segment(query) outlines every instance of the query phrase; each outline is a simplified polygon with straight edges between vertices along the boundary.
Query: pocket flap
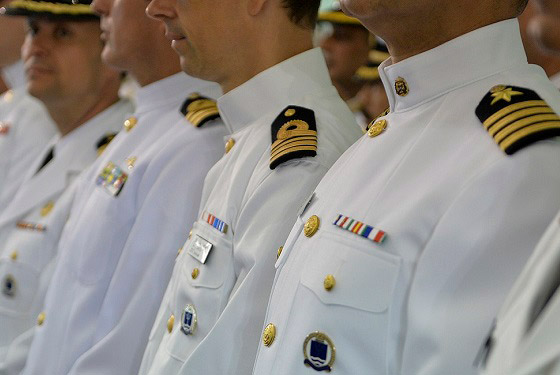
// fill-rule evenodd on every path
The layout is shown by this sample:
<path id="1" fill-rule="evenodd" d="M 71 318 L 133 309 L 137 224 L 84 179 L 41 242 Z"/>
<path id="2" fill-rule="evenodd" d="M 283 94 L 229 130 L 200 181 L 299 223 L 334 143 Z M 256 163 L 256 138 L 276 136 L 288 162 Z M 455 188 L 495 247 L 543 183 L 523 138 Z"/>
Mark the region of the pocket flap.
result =
<path id="1" fill-rule="evenodd" d="M 214 289 L 218 288 L 222 286 L 228 273 L 228 268 L 232 263 L 232 245 L 229 237 L 217 236 L 209 230 L 205 230 L 204 223 L 198 222 L 194 224 L 191 238 L 185 243 L 184 250 L 185 252 L 182 264 L 183 271 L 190 284 L 194 287 L 200 287 Z M 192 244 L 199 236 L 212 245 L 204 264 L 188 253 L 188 249 Z"/>
<path id="2" fill-rule="evenodd" d="M 312 248 L 313 252 L 308 259 L 301 277 L 301 283 L 313 292 L 324 304 L 341 305 L 371 312 L 381 313 L 387 310 L 391 302 L 400 266 L 400 261 L 398 257 L 385 253 L 376 253 L 377 249 L 373 246 L 368 246 L 367 252 L 357 249 L 355 243 L 329 237 L 318 239 L 317 245 Z M 336 284 L 330 290 L 326 289 L 324 282 L 328 275 L 333 275 Z"/>

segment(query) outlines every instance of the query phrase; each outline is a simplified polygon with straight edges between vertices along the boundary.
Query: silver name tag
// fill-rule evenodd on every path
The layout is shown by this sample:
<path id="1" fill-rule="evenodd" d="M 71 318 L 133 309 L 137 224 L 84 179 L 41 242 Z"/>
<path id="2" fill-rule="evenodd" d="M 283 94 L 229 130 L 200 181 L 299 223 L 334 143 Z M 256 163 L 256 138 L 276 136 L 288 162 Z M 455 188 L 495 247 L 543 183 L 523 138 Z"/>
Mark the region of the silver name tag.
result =
<path id="1" fill-rule="evenodd" d="M 196 234 L 189 247 L 187 252 L 194 258 L 203 264 L 205 263 L 207 259 L 209 254 L 213 247 L 213 244 L 201 237 Z"/>

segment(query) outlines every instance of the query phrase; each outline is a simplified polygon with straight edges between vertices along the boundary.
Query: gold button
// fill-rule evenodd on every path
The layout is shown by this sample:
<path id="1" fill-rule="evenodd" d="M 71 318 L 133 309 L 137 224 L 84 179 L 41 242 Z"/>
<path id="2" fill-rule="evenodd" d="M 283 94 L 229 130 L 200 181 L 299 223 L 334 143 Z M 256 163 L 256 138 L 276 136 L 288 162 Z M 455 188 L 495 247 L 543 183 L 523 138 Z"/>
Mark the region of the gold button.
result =
<path id="1" fill-rule="evenodd" d="M 387 121 L 385 120 L 379 120 L 370 126 L 367 133 L 369 137 L 373 138 L 378 136 L 384 132 L 386 130 L 387 126 Z"/>
<path id="2" fill-rule="evenodd" d="M 17 260 L 19 254 L 18 254 L 17 250 L 15 250 L 11 253 L 10 258 L 15 261 L 16 260 Z"/>
<path id="3" fill-rule="evenodd" d="M 40 213 L 41 217 L 45 217 L 46 216 L 51 212 L 54 207 L 54 203 L 53 201 L 49 201 L 41 208 Z"/>
<path id="4" fill-rule="evenodd" d="M 336 284 L 336 281 L 333 275 L 331 274 L 330 274 L 326 276 L 324 280 L 324 286 L 325 290 L 329 291 L 333 289 Z"/>
<path id="5" fill-rule="evenodd" d="M 135 164 L 137 160 L 137 157 L 133 156 L 128 158 L 127 158 L 125 162 L 127 166 L 128 169 L 131 170 L 133 169 Z"/>
<path id="6" fill-rule="evenodd" d="M 191 239 L 192 235 L 192 229 L 191 229 L 188 236 L 188 239 Z"/>
<path id="7" fill-rule="evenodd" d="M 12 101 L 14 98 L 14 94 L 13 90 L 7 90 L 3 96 L 4 100 L 4 101 L 8 103 Z"/>
<path id="8" fill-rule="evenodd" d="M 46 316 L 45 312 L 42 312 L 38 315 L 37 320 L 37 324 L 38 326 L 42 326 L 44 323 Z"/>
<path id="9" fill-rule="evenodd" d="M 234 146 L 235 144 L 235 140 L 233 138 L 229 138 L 225 145 L 225 152 L 226 154 L 229 153 Z"/>
<path id="10" fill-rule="evenodd" d="M 168 318 L 167 327 L 168 333 L 171 333 L 173 329 L 174 325 L 174 319 L 175 319 L 173 314 L 172 313 L 169 319 Z"/>
<path id="11" fill-rule="evenodd" d="M 402 97 L 407 96 L 409 93 L 409 88 L 408 84 L 404 78 L 400 77 L 398 77 L 395 81 L 395 90 L 398 95 Z"/>
<path id="12" fill-rule="evenodd" d="M 264 345 L 268 347 L 271 346 L 275 339 L 276 333 L 276 328 L 273 323 L 269 323 L 265 328 L 263 334 L 263 341 Z"/>
<path id="13" fill-rule="evenodd" d="M 320 220 L 318 216 L 314 215 L 309 218 L 304 226 L 304 233 L 306 237 L 311 237 L 318 231 L 320 224 Z"/>
<path id="14" fill-rule="evenodd" d="M 200 272 L 198 268 L 194 268 L 191 274 L 191 275 L 193 279 L 197 279 L 197 276 L 198 278 Z"/>
<path id="15" fill-rule="evenodd" d="M 295 115 L 296 111 L 293 109 L 289 109 L 283 114 L 287 117 L 290 117 L 294 115 Z"/>
<path id="16" fill-rule="evenodd" d="M 183 247 L 182 247 L 178 249 L 177 255 L 178 257 L 181 253 L 183 249 Z"/>
<path id="17" fill-rule="evenodd" d="M 137 123 L 137 119 L 134 117 L 129 117 L 124 123 L 124 127 L 127 132 L 131 131 L 136 125 Z"/>
<path id="18" fill-rule="evenodd" d="M 277 255 L 277 259 L 280 257 L 283 250 L 283 246 L 281 246 L 278 248 Z"/>

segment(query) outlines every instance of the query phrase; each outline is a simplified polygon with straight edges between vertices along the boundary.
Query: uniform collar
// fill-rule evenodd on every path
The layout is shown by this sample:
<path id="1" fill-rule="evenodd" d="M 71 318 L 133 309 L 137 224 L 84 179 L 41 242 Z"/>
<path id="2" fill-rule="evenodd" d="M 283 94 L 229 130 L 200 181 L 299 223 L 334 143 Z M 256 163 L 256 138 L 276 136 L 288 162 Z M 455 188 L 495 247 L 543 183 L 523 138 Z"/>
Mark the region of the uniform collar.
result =
<path id="1" fill-rule="evenodd" d="M 176 102 L 179 103 L 185 100 L 190 93 L 202 91 L 210 86 L 215 84 L 189 76 L 182 72 L 180 72 L 145 86 L 138 89 L 136 100 L 136 114 L 141 114 Z"/>
<path id="2" fill-rule="evenodd" d="M 521 40 L 518 21 L 513 19 L 493 24 L 468 33 L 430 50 L 407 59 L 393 65 L 390 58 L 380 65 L 380 74 L 393 112 L 404 111 L 426 102 L 460 87 L 489 76 L 510 69 L 514 66 L 521 64 L 528 64 Z M 402 77 L 408 85 L 409 93 L 405 96 L 400 96 L 396 93 L 395 82 Z"/>
<path id="3" fill-rule="evenodd" d="M 218 105 L 221 116 L 229 132 L 234 133 L 263 116 L 273 111 L 280 111 L 296 99 L 301 98 L 311 93 L 334 89 L 331 83 L 324 58 L 319 48 L 314 48 L 286 60 L 262 72 L 218 99 Z"/>
<path id="4" fill-rule="evenodd" d="M 91 150 L 96 152 L 96 142 L 107 133 L 114 132 L 115 125 L 121 123 L 116 119 L 120 117 L 124 118 L 131 103 L 127 100 L 120 100 L 63 137 L 59 135 L 55 136 L 51 142 L 51 146 L 54 146 L 54 152 L 55 158 L 62 157 L 70 157 L 74 161 L 70 164 L 78 171 L 80 171 L 91 162 L 90 156 L 80 151 L 84 147 L 91 147 Z M 76 156 L 84 154 L 85 160 L 81 160 L 78 158 L 72 158 L 72 155 Z"/>
<path id="5" fill-rule="evenodd" d="M 2 69 L 1 74 L 3 79 L 9 88 L 13 88 L 24 87 L 26 83 L 24 69 L 24 65 L 22 60 L 19 61 Z"/>

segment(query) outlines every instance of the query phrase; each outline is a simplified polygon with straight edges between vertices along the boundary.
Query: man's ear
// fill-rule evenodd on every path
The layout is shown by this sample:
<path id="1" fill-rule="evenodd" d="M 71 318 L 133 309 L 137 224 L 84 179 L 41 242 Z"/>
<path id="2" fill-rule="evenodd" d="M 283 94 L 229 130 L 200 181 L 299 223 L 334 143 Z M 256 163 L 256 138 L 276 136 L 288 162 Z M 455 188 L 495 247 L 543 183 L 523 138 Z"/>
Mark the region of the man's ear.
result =
<path id="1" fill-rule="evenodd" d="M 248 15 L 252 16 L 256 16 L 264 10 L 265 6 L 267 6 L 270 1 L 271 0 L 247 0 Z"/>

